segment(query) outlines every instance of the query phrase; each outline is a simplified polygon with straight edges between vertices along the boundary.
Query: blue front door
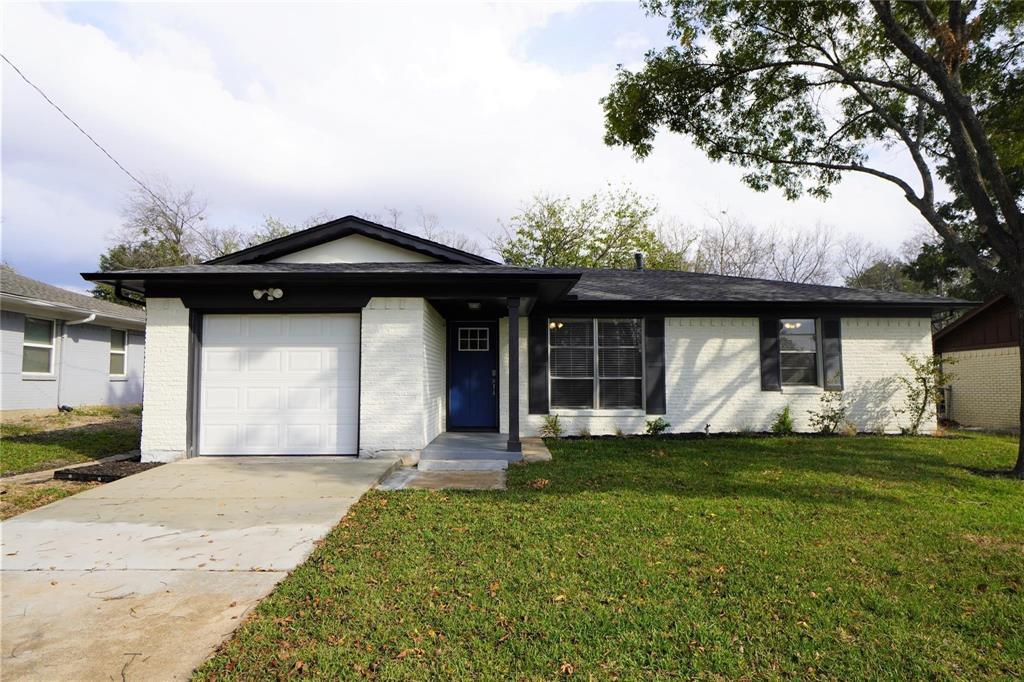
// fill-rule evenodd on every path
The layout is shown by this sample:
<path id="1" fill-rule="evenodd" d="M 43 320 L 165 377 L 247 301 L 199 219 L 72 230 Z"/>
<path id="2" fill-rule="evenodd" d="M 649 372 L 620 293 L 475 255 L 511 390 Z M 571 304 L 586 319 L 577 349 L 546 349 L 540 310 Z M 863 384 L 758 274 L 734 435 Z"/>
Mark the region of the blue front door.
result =
<path id="1" fill-rule="evenodd" d="M 497 429 L 497 399 L 498 387 L 497 364 L 497 325 L 492 322 L 450 322 L 448 343 L 449 355 L 448 429 Z"/>

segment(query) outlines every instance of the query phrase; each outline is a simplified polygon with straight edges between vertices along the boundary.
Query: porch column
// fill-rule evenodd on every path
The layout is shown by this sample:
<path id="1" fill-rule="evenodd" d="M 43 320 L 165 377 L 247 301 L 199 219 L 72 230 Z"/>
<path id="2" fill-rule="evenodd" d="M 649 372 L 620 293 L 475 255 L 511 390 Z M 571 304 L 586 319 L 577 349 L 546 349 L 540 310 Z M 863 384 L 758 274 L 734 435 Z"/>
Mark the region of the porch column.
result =
<path id="1" fill-rule="evenodd" d="M 522 448 L 519 437 L 519 313 L 520 299 L 516 297 L 507 298 L 508 314 L 508 341 L 509 357 L 508 406 L 508 433 L 507 450 L 511 452 L 520 452 Z"/>

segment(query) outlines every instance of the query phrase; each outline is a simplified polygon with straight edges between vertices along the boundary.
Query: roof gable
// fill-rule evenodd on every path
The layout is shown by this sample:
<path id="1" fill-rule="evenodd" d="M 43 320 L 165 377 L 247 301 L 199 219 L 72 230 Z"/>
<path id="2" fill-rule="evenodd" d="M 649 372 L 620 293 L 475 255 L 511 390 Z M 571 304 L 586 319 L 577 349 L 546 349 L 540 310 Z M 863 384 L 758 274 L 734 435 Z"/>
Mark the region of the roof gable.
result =
<path id="1" fill-rule="evenodd" d="M 207 264 L 247 264 L 273 262 L 300 262 L 295 260 L 303 252 L 313 260 L 301 262 L 368 262 L 364 260 L 346 260 L 341 243 L 333 248 L 326 245 L 354 236 L 378 242 L 382 245 L 375 249 L 361 240 L 348 244 L 349 250 L 365 254 L 383 254 L 376 257 L 386 257 L 385 262 L 423 262 L 438 261 L 446 263 L 471 264 L 493 264 L 492 260 L 354 216 L 348 216 L 208 261 Z M 410 253 L 409 261 L 399 261 L 401 254 L 396 248 Z"/>

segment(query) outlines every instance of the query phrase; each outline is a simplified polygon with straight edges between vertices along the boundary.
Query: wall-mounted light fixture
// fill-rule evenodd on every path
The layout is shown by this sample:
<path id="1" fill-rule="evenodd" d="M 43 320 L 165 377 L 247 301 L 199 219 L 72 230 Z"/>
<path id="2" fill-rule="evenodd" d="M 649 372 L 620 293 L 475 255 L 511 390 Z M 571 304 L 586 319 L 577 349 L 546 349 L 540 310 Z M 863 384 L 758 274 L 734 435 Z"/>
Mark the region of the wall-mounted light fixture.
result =
<path id="1" fill-rule="evenodd" d="M 481 309 L 481 303 L 478 301 L 470 301 L 466 304 L 470 310 L 477 311 Z"/>
<path id="2" fill-rule="evenodd" d="M 268 302 L 282 298 L 285 293 L 279 288 L 270 288 L 266 289 L 254 289 L 252 293 L 255 299 L 260 300 L 265 296 Z"/>
<path id="3" fill-rule="evenodd" d="M 550 322 L 549 323 L 549 329 L 560 329 L 564 327 L 564 323 L 560 321 L 552 321 Z"/>

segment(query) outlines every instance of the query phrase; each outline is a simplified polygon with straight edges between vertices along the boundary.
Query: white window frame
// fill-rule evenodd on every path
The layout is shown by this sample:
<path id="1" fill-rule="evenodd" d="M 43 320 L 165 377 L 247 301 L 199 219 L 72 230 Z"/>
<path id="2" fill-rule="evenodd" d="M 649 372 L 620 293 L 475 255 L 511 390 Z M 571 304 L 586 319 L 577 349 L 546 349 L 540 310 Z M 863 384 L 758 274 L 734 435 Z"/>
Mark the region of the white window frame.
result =
<path id="1" fill-rule="evenodd" d="M 792 390 L 821 388 L 823 384 L 822 357 L 822 326 L 820 318 L 810 317 L 791 317 L 779 319 L 779 357 L 780 387 L 784 390 Z M 814 323 L 815 357 L 815 383 L 786 383 L 781 376 L 781 359 L 784 354 L 807 354 L 813 351 L 782 351 L 781 339 L 786 321 L 808 319 Z"/>
<path id="2" fill-rule="evenodd" d="M 128 368 L 129 331 L 125 329 L 110 328 L 110 334 L 111 336 L 109 344 L 108 363 L 108 372 L 109 368 L 110 355 L 122 355 L 124 359 L 123 364 L 123 372 L 120 374 L 109 373 L 110 378 L 114 380 L 123 379 L 127 378 Z M 124 345 L 123 350 L 115 350 L 112 341 L 113 332 L 121 332 L 124 336 Z"/>
<path id="3" fill-rule="evenodd" d="M 25 328 L 23 328 L 23 335 L 22 346 L 23 350 L 22 363 L 22 374 L 27 377 L 32 378 L 48 378 L 54 376 L 55 368 L 56 332 L 57 324 L 55 320 L 25 315 L 24 320 L 24 327 L 27 327 L 29 320 L 48 323 L 50 326 L 50 342 L 48 345 L 28 341 L 25 335 Z M 44 348 L 48 350 L 49 360 L 48 370 L 44 372 L 33 372 L 24 370 L 24 347 L 39 348 Z"/>
<path id="4" fill-rule="evenodd" d="M 548 318 L 546 322 L 548 335 L 547 340 L 548 361 L 547 365 L 548 385 L 548 401 L 549 411 L 560 413 L 601 414 L 623 414 L 646 413 L 646 320 L 642 317 L 588 317 L 566 316 L 557 318 Z M 551 355 L 552 347 L 550 337 L 551 323 L 557 320 L 590 321 L 592 325 L 593 350 L 593 374 L 590 378 L 593 383 L 592 407 L 559 407 L 552 404 L 552 379 L 581 379 L 585 377 L 562 377 L 553 375 L 551 371 Z M 627 322 L 640 321 L 640 355 L 641 377 L 603 377 L 607 379 L 639 379 L 641 383 L 640 394 L 641 399 L 639 407 L 600 408 L 600 352 L 599 325 L 600 321 L 611 322 L 622 321 Z M 633 346 L 605 346 L 609 348 L 633 348 Z"/>

